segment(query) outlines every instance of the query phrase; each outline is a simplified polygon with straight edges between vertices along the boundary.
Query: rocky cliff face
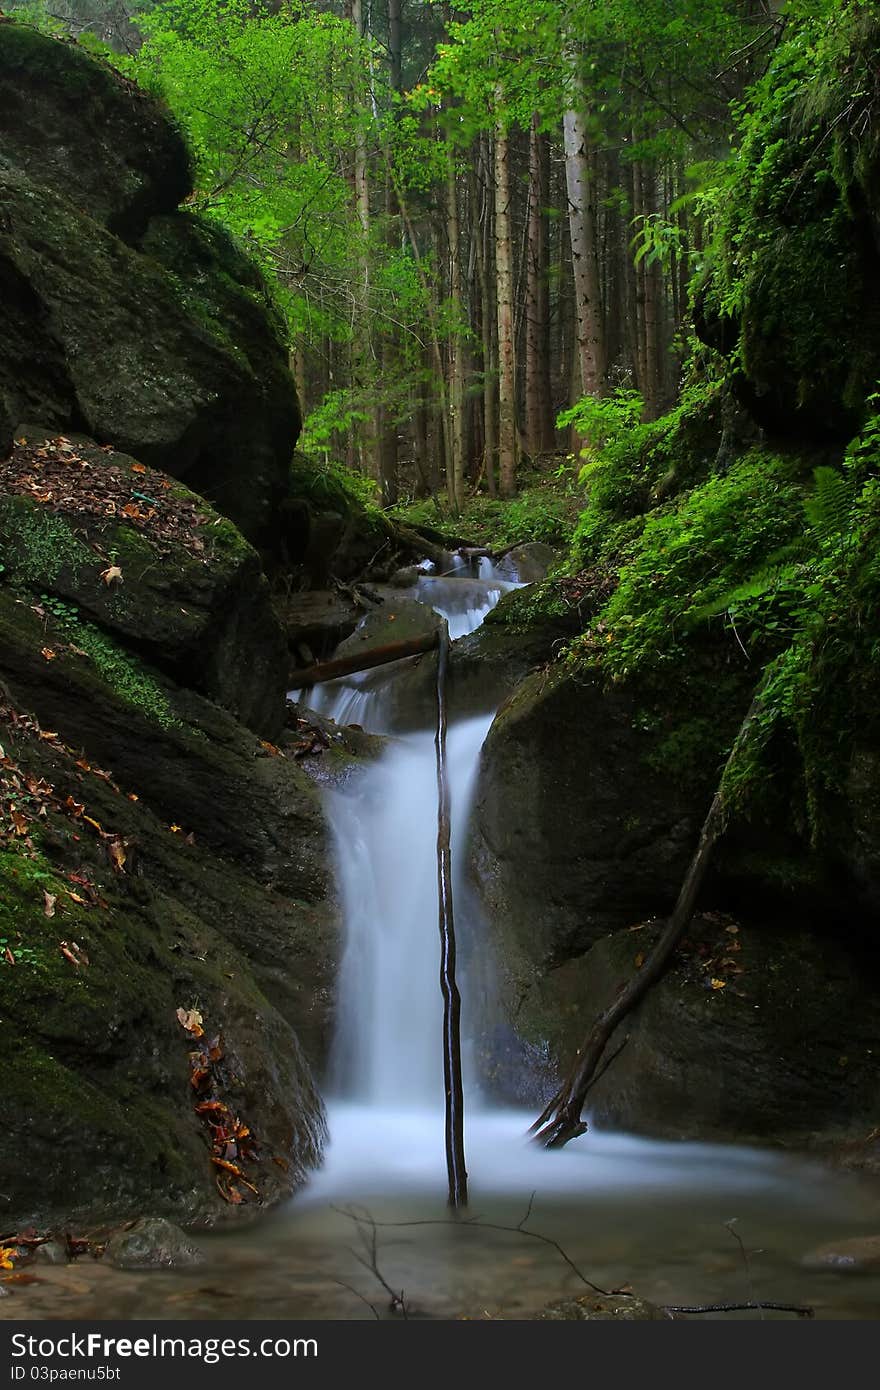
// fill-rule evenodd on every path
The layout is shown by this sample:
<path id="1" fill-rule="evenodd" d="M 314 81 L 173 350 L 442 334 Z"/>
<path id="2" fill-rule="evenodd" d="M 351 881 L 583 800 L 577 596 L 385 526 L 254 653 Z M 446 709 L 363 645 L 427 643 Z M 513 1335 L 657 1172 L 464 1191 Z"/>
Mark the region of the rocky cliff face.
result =
<path id="1" fill-rule="evenodd" d="M 320 1156 L 325 1118 L 311 1068 L 324 1054 L 335 948 L 335 908 L 326 870 L 326 829 L 316 790 L 298 766 L 283 726 L 288 654 L 255 545 L 274 554 L 299 416 L 284 349 L 259 273 L 219 232 L 177 208 L 191 189 L 188 152 L 166 113 L 129 83 L 76 48 L 0 19 L 0 1038 L 5 1106 L 4 1220 L 106 1220 L 149 1210 L 207 1222 L 290 1193 Z"/>

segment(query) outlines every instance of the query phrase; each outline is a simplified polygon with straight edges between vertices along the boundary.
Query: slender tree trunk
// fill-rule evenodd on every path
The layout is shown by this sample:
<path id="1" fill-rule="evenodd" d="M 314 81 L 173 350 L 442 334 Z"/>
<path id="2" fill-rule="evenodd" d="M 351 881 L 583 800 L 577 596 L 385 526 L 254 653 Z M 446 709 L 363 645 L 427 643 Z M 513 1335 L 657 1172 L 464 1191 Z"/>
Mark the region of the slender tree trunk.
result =
<path id="1" fill-rule="evenodd" d="M 603 395 L 606 381 L 607 358 L 600 289 L 597 229 L 595 155 L 590 143 L 585 115 L 581 110 L 571 109 L 564 114 L 563 127 L 570 235 L 574 278 L 578 349 L 582 387 L 585 394 L 595 396 Z"/>
<path id="2" fill-rule="evenodd" d="M 645 403 L 644 419 L 655 420 L 660 413 L 662 386 L 661 331 L 661 306 L 662 286 L 659 264 L 647 265 L 647 258 L 643 258 L 640 266 L 643 282 L 644 344 L 644 383 L 643 392 Z M 639 181 L 640 197 L 639 213 L 644 218 L 650 218 L 656 211 L 656 186 L 654 168 L 646 162 L 641 164 Z"/>
<path id="3" fill-rule="evenodd" d="M 450 438 L 449 462 L 450 470 L 447 479 L 447 492 L 451 506 L 458 512 L 464 502 L 464 343 L 462 333 L 462 281 L 460 251 L 460 227 L 457 178 L 454 161 L 450 153 L 447 183 L 447 232 L 449 248 L 449 296 L 453 311 L 454 325 L 450 340 L 449 434 Z"/>
<path id="4" fill-rule="evenodd" d="M 516 490 L 517 442 L 513 285 L 510 219 L 511 192 L 508 133 L 500 121 L 495 132 L 495 242 L 499 370 L 499 470 L 501 495 L 506 498 L 514 497 Z"/>
<path id="5" fill-rule="evenodd" d="M 554 427 L 550 373 L 549 294 L 548 276 L 549 262 L 549 230 L 546 210 L 549 196 L 549 140 L 539 129 L 538 117 L 534 115 L 530 132 L 529 165 L 528 250 L 526 296 L 526 345 L 525 434 L 526 449 L 532 459 L 553 449 L 554 443 Z"/>
<path id="6" fill-rule="evenodd" d="M 443 1042 L 445 1105 L 445 1127 L 449 1206 L 457 1209 L 467 1205 L 468 1197 L 464 1142 L 464 1111 L 460 1035 L 460 997 L 456 979 L 456 955 L 452 887 L 451 837 L 451 811 L 446 752 L 447 711 L 446 692 L 449 645 L 448 630 L 445 623 L 437 635 L 438 647 L 436 754 L 438 794 L 438 828 L 437 843 L 439 922 L 441 953 L 440 983 L 444 1007 Z"/>
<path id="7" fill-rule="evenodd" d="M 490 170 L 491 160 L 488 137 L 481 137 L 478 165 L 480 172 L 480 202 L 474 201 L 475 222 L 473 231 L 477 253 L 476 266 L 480 292 L 481 338 L 483 378 L 482 404 L 483 436 L 483 461 L 487 486 L 490 496 L 495 496 L 497 491 L 496 472 L 498 444 L 497 427 L 497 370 L 496 339 L 497 317 L 492 291 L 491 260 L 494 243 L 493 214 L 493 198 L 490 193 Z"/>

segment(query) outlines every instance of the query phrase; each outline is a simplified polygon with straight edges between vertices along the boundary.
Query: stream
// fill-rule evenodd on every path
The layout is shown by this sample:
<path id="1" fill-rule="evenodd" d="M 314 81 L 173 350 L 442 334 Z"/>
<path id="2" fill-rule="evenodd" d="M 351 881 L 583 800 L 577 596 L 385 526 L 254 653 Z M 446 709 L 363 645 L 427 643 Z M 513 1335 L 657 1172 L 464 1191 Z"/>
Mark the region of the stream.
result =
<path id="1" fill-rule="evenodd" d="M 349 782 L 326 792 L 346 928 L 339 982 L 338 1025 L 327 1092 L 330 1141 L 324 1165 L 294 1200 L 248 1227 L 200 1236 L 208 1263 L 192 1270 L 128 1274 L 92 1261 L 40 1272 L 40 1283 L 17 1291 L 15 1317 L 120 1318 L 365 1318 L 397 1316 L 379 1278 L 405 1297 L 411 1318 L 533 1316 L 548 1300 L 587 1291 L 553 1242 L 593 1282 L 607 1289 L 623 1286 L 660 1305 L 758 1301 L 810 1304 L 821 1318 L 875 1318 L 880 1307 L 880 1276 L 850 1276 L 802 1268 L 802 1256 L 819 1244 L 880 1231 L 880 1191 L 875 1184 L 830 1171 L 797 1155 L 744 1147 L 652 1141 L 593 1129 L 559 1153 L 540 1150 L 524 1138 L 534 1114 L 494 1108 L 481 1093 L 467 1051 L 468 979 L 462 974 L 466 1153 L 472 1199 L 465 1221 L 452 1220 L 446 1206 L 436 874 L 436 772 L 433 728 L 395 731 L 391 669 L 315 688 L 309 701 L 322 715 L 393 736 L 381 758 Z M 460 877 L 479 756 L 492 714 L 454 717 L 448 739 L 457 929 L 476 933 Z M 510 583 L 482 560 L 478 572 L 420 578 L 411 594 L 446 616 L 453 639 L 474 630 Z"/>

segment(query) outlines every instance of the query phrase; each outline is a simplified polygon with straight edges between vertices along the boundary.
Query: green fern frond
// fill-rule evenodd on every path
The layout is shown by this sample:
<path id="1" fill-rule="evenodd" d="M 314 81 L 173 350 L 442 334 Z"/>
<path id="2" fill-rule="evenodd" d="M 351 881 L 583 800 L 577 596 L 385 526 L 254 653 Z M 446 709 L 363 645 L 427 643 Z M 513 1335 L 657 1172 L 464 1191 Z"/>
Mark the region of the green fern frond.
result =
<path id="1" fill-rule="evenodd" d="M 835 539 L 849 528 L 855 499 L 854 491 L 847 477 L 831 466 L 821 466 L 814 470 L 815 487 L 811 495 L 804 499 L 804 510 L 809 524 L 820 543 Z"/>
<path id="2" fill-rule="evenodd" d="M 794 563 L 767 565 L 745 581 L 705 604 L 693 610 L 690 616 L 697 620 L 707 619 L 728 611 L 750 600 L 760 598 L 775 589 L 788 580 L 796 577 L 798 573 L 798 565 Z"/>

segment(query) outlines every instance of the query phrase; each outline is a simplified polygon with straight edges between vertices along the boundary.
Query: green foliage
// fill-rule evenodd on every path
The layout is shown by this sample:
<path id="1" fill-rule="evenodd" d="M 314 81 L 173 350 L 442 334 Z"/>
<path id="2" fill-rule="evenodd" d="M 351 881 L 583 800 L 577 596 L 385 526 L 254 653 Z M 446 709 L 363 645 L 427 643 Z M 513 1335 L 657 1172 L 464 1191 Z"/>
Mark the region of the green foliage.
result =
<path id="1" fill-rule="evenodd" d="M 88 658 L 100 675 L 117 694 L 162 728 L 174 727 L 179 724 L 165 693 L 150 672 L 132 655 L 124 650 L 105 632 L 83 618 L 77 605 L 63 601 L 54 596 L 41 594 L 42 607 L 51 615 L 55 626 L 68 640 L 77 653 Z"/>
<path id="2" fill-rule="evenodd" d="M 574 562 L 579 568 L 616 552 L 641 530 L 640 517 L 656 502 L 711 472 L 721 437 L 721 383 L 702 380 L 685 389 L 677 406 L 658 420 L 639 424 L 643 405 L 637 392 L 622 389 L 601 400 L 587 397 L 559 417 L 559 426 L 572 425 L 585 441 L 580 481 L 588 492 L 589 504 L 580 517 L 574 535 Z"/>
<path id="3" fill-rule="evenodd" d="M 63 569 L 68 568 L 75 577 L 81 565 L 93 562 L 93 555 L 65 521 L 43 508 L 17 507 L 12 502 L 4 519 L 4 526 L 9 532 L 5 539 L 4 551 L 5 567 L 12 580 L 23 585 L 52 584 Z"/>
<path id="4" fill-rule="evenodd" d="M 409 525 L 426 526 L 455 537 L 466 536 L 471 542 L 496 552 L 519 543 L 539 540 L 564 552 L 570 542 L 584 502 L 583 487 L 577 482 L 577 466 L 565 460 L 554 474 L 534 472 L 523 478 L 524 486 L 516 498 L 508 502 L 482 494 L 471 494 L 457 514 L 449 514 L 438 500 L 429 498 L 403 504 L 393 509 L 393 515 Z"/>
<path id="5" fill-rule="evenodd" d="M 292 471 L 292 494 L 312 501 L 318 510 L 337 511 L 344 516 L 355 510 L 367 510 L 379 515 L 377 484 L 373 480 L 329 458 L 320 458 L 299 452 L 294 456 Z"/>
<path id="6" fill-rule="evenodd" d="M 861 425 L 863 405 L 880 369 L 880 307 L 874 255 L 866 251 L 880 198 L 880 141 L 877 136 L 880 88 L 876 74 L 876 47 L 880 28 L 876 8 L 855 3 L 819 6 L 791 26 L 788 40 L 778 48 L 767 71 L 735 113 L 740 135 L 738 149 L 697 202 L 711 233 L 707 268 L 698 290 L 713 335 L 735 341 L 734 363 L 746 374 L 773 420 L 801 410 L 813 433 L 840 438 Z"/>

